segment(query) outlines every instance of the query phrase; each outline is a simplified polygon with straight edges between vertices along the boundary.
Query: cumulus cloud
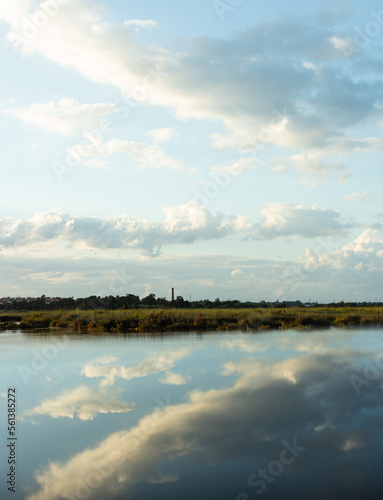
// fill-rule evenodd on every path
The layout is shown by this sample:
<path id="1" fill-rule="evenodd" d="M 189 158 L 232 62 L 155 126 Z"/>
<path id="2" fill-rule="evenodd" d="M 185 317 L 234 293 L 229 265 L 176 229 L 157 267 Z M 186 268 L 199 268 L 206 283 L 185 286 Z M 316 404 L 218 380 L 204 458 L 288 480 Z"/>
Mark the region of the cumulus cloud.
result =
<path id="1" fill-rule="evenodd" d="M 95 392 L 87 386 L 81 386 L 71 390 L 65 391 L 54 399 L 46 399 L 41 404 L 30 410 L 24 412 L 24 415 L 49 415 L 53 418 L 67 417 L 73 419 L 76 414 L 81 421 L 92 420 L 99 414 L 116 413 L 126 413 L 130 411 L 134 408 L 134 404 L 126 403 L 116 398 L 118 393 Z"/>
<path id="2" fill-rule="evenodd" d="M 351 174 L 351 171 L 341 162 L 335 162 L 327 161 L 321 153 L 317 151 L 300 154 L 296 154 L 286 158 L 275 158 L 273 161 L 273 171 L 280 172 L 290 168 L 303 174 L 302 182 L 307 183 L 309 182 L 313 185 L 323 182 L 329 179 L 333 173 L 337 173 L 339 182 L 347 181 Z"/>
<path id="3" fill-rule="evenodd" d="M 369 300 L 376 301 L 381 291 L 381 284 L 383 277 L 383 233 L 381 223 L 367 228 L 353 240 L 345 245 L 339 246 L 334 238 L 317 238 L 315 248 L 306 248 L 305 255 L 299 258 L 295 264 L 286 266 L 281 277 L 281 286 L 275 298 L 282 300 L 288 297 L 292 299 L 301 294 L 314 297 L 319 289 L 331 290 L 337 301 L 344 300 L 354 302 Z M 328 294 L 319 297 L 319 301 L 329 302 Z"/>
<path id="4" fill-rule="evenodd" d="M 253 256 L 236 256 L 218 254 L 176 255 L 172 252 L 164 253 L 160 259 L 149 260 L 124 252 L 87 247 L 82 245 L 75 249 L 56 246 L 53 251 L 41 242 L 30 247 L 8 247 L 2 249 L 0 268 L 0 296 L 40 295 L 85 297 L 91 295 L 105 296 L 132 293 L 144 296 L 153 291 L 159 297 L 169 297 L 169 281 L 174 285 L 179 295 L 214 299 L 218 296 L 247 301 L 249 297 L 255 300 L 308 300 L 324 302 L 331 300 L 374 300 L 380 296 L 383 277 L 382 257 L 383 253 L 383 234 L 378 226 L 371 226 L 349 238 L 347 245 L 335 235 L 331 237 L 318 237 L 296 243 L 302 247 L 300 258 L 264 259 Z M 243 274 L 232 278 L 230 272 L 241 269 Z"/>
<path id="5" fill-rule="evenodd" d="M 164 208 L 165 217 L 163 221 L 153 221 L 124 216 L 103 219 L 94 217 L 74 217 L 59 211 L 38 213 L 30 219 L 13 222 L 8 218 L 0 221 L 0 246 L 3 250 L 55 244 L 65 242 L 75 247 L 84 247 L 102 250 L 115 249 L 127 249 L 138 250 L 149 256 L 159 256 L 163 246 L 174 244 L 188 244 L 200 241 L 239 237 L 247 237 L 257 240 L 264 240 L 279 237 L 296 237 L 313 238 L 317 236 L 344 236 L 352 225 L 342 220 L 340 214 L 332 210 L 326 210 L 316 205 L 310 208 L 288 203 L 269 204 L 262 212 L 263 218 L 261 222 L 252 224 L 250 219 L 241 215 L 227 216 L 221 213 L 213 215 L 205 208 L 192 201 L 182 205 Z"/>
<path id="6" fill-rule="evenodd" d="M 305 268 L 316 268 L 324 266 L 328 266 L 338 270 L 347 268 L 351 272 L 355 270 L 369 269 L 378 271 L 382 270 L 383 244 L 383 236 L 382 229 L 379 229 L 370 227 L 366 229 L 354 240 L 339 248 L 334 248 L 330 251 L 314 252 L 306 248 L 306 258 L 300 260 L 305 263 Z"/>
<path id="7" fill-rule="evenodd" d="M 253 226 L 252 238 L 257 239 L 270 239 L 280 237 L 294 237 L 314 238 L 320 236 L 344 236 L 351 229 L 352 225 L 342 220 L 340 214 L 333 210 L 326 210 L 317 205 L 307 208 L 302 205 L 297 205 L 290 203 L 275 203 L 269 205 L 266 209 L 262 210 L 263 220 L 259 223 Z"/>
<path id="8" fill-rule="evenodd" d="M 89 158 L 92 160 L 99 156 L 110 156 L 116 153 L 124 154 L 134 160 L 139 168 L 169 168 L 175 170 L 185 170 L 183 162 L 172 158 L 166 154 L 160 146 L 124 140 L 112 139 L 106 142 L 79 144 L 73 146 L 67 150 L 69 157 L 76 163 L 89 162 Z"/>
<path id="9" fill-rule="evenodd" d="M 134 30 L 123 29 L 123 25 L 106 24 L 95 8 L 86 2 L 67 0 L 59 5 L 60 15 L 52 16 L 44 27 L 28 38 L 24 36 L 21 18 L 33 19 L 33 1 L 21 0 L 1 9 L 0 17 L 9 24 L 8 43 L 27 56 L 40 55 L 64 67 L 70 67 L 92 81 L 109 84 L 137 101 L 174 109 L 179 118 L 215 119 L 226 125 L 227 133 L 214 137 L 217 147 L 229 147 L 237 150 L 252 149 L 258 152 L 266 143 L 299 150 L 298 157 L 290 160 L 311 175 L 308 159 L 304 154 L 315 155 L 317 150 L 325 151 L 349 140 L 349 152 L 357 147 L 350 139 L 354 127 L 378 116 L 383 91 L 381 83 L 368 78 L 355 77 L 351 71 L 345 72 L 345 63 L 353 65 L 354 61 L 346 61 L 342 52 L 342 36 L 318 18 L 308 21 L 277 17 L 242 31 L 237 31 L 228 39 L 216 39 L 199 36 L 185 41 L 181 49 L 144 46 L 136 40 Z M 319 159 L 328 171 L 344 170 L 341 159 Z M 132 27 L 146 27 L 154 25 L 152 20 L 131 20 L 126 23 Z M 153 72 L 161 76 L 155 80 Z"/>
<path id="10" fill-rule="evenodd" d="M 369 191 L 367 190 L 363 191 L 365 192 L 359 194 L 356 192 L 353 193 L 344 197 L 345 200 L 348 201 L 360 202 L 366 200 L 366 199 L 369 195 Z"/>
<path id="11" fill-rule="evenodd" d="M 100 249 L 119 249 L 130 248 L 152 256 L 159 255 L 163 245 L 185 243 L 191 243 L 201 240 L 218 239 L 239 233 L 246 225 L 247 221 L 239 216 L 228 217 L 221 214 L 213 215 L 205 208 L 192 201 L 184 205 L 169 207 L 165 209 L 165 220 L 157 222 L 125 216 L 110 218 L 73 217 L 59 211 L 52 212 L 38 213 L 30 219 L 13 223 L 10 219 L 0 220 L 0 247 L 4 249 L 25 247 L 44 244 L 50 245 L 60 242 Z"/>
<path id="12" fill-rule="evenodd" d="M 36 27 L 34 22 L 35 16 L 44 11 L 44 2 L 38 6 L 31 0 L 17 0 L 10 6 L 0 11 L 0 18 L 10 24 L 10 30 L 7 35 L 7 42 L 28 56 L 39 54 L 51 61 L 63 66 L 72 68 L 92 81 L 111 84 L 127 92 L 135 85 L 142 83 L 142 76 L 146 75 L 145 70 L 148 50 L 138 48 L 128 31 L 105 23 L 101 15 L 92 6 L 90 2 L 82 2 L 78 0 L 65 0 L 56 3 L 57 10 L 46 16 L 47 20 L 43 29 Z"/>
<path id="13" fill-rule="evenodd" d="M 255 169 L 264 164 L 262 161 L 257 158 L 242 158 L 233 161 L 228 164 L 217 166 L 213 166 L 210 171 L 212 175 L 217 174 L 223 172 L 227 172 L 229 175 L 236 176 L 240 175 L 250 170 Z"/>
<path id="14" fill-rule="evenodd" d="M 170 128 L 168 127 L 166 128 L 155 129 L 150 131 L 146 134 L 149 138 L 150 138 L 156 143 L 161 143 L 167 141 L 168 141 L 173 138 L 178 136 L 179 134 L 174 128 Z"/>
<path id="15" fill-rule="evenodd" d="M 341 247 L 327 253 L 323 252 L 318 254 L 306 252 L 306 259 L 305 266 L 318 268 L 327 267 L 338 272 L 347 271 L 348 275 L 347 281 L 354 279 L 358 280 L 361 287 L 368 286 L 374 273 L 375 273 L 375 279 L 379 280 L 383 269 L 383 230 L 381 226 L 376 228 L 370 227 L 364 230 L 356 239 Z"/>
<path id="16" fill-rule="evenodd" d="M 50 133 L 56 133 L 65 136 L 69 136 L 75 133 L 79 130 L 91 127 L 96 128 L 99 122 L 106 116 L 120 112 L 116 104 L 106 103 L 80 104 L 76 100 L 68 98 L 62 98 L 57 104 L 52 101 L 45 104 L 41 104 L 35 103 L 27 108 L 5 108 L 1 111 L 5 113 L 21 119 L 24 123 L 38 126 Z"/>

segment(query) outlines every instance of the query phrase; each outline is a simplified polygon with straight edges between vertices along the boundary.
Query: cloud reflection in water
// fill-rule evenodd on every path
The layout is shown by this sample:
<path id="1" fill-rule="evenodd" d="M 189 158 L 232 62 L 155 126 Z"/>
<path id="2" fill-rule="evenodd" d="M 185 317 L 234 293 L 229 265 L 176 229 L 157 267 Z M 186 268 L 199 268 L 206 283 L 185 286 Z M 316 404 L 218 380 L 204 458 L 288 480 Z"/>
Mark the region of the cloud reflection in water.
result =
<path id="1" fill-rule="evenodd" d="M 283 440 L 292 443 L 294 439 L 306 449 L 304 456 L 288 467 L 280 478 L 268 487 L 265 498 L 359 498 L 362 493 L 365 498 L 373 498 L 379 485 L 383 427 L 382 376 L 357 397 L 349 377 L 356 373 L 360 355 L 351 349 L 309 353 L 301 347 L 297 357 L 291 357 L 275 363 L 251 354 L 241 359 L 228 361 L 220 367 L 221 373 L 236 378 L 230 387 L 195 390 L 188 394 L 188 401 L 156 410 L 143 418 L 133 428 L 112 434 L 92 449 L 87 449 L 63 463 L 52 463 L 35 477 L 41 489 L 28 500 L 53 500 L 63 498 L 79 498 L 87 482 L 91 485 L 98 467 L 110 463 L 109 472 L 91 492 L 93 499 L 114 498 L 151 498 L 161 492 L 168 498 L 207 498 L 234 499 L 242 492 L 250 498 L 257 498 L 256 490 L 247 484 L 249 476 L 279 456 Z M 108 384 L 115 380 L 107 373 L 84 370 L 85 375 L 104 376 Z M 137 373 L 137 367 L 122 378 L 128 380 Z M 173 359 L 171 355 L 165 365 L 172 365 Z M 144 369 L 142 373 L 153 373 L 153 369 Z M 118 376 L 127 374 L 120 369 Z M 247 345 L 245 351 L 252 352 Z"/>

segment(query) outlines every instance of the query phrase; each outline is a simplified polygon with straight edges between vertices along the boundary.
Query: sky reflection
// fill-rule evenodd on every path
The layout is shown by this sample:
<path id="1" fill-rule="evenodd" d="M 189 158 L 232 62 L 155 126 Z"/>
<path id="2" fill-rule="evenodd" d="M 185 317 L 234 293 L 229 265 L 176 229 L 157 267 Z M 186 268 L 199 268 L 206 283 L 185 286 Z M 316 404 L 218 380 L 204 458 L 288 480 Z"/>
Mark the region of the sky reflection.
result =
<path id="1" fill-rule="evenodd" d="M 57 444 L 65 449 L 65 436 L 60 433 L 65 421 L 80 426 L 86 437 L 86 445 L 75 450 L 66 449 L 66 459 L 56 457 L 52 448 L 48 456 L 42 456 L 33 480 L 28 478 L 25 496 L 28 500 L 130 498 L 144 500 L 151 498 L 208 498 L 243 500 L 262 498 L 376 498 L 381 486 L 380 471 L 383 439 L 383 369 L 380 336 L 371 330 L 352 333 L 341 330 L 326 332 L 272 332 L 264 335 L 224 334 L 206 337 L 196 345 L 194 335 L 183 336 L 167 345 L 167 341 L 146 341 L 145 354 L 129 364 L 129 346 L 134 353 L 134 337 L 122 347 L 118 339 L 106 343 L 104 356 L 88 357 L 80 369 L 73 364 L 78 386 L 65 388 L 57 384 L 55 397 L 43 398 L 33 386 L 38 403 L 24 410 L 20 424 L 25 426 L 25 432 L 40 432 L 46 419 L 54 419 Z M 84 340 L 88 351 L 97 351 L 98 339 Z M 205 371 L 200 371 L 200 359 L 211 360 Z M 365 381 L 357 392 L 354 380 L 356 376 Z M 367 348 L 359 349 L 362 338 Z M 163 389 L 171 391 L 165 399 Z M 66 367 L 58 360 L 60 371 Z M 164 386 L 164 380 L 169 379 L 169 385 Z M 198 368 L 193 374 L 192 365 Z"/>

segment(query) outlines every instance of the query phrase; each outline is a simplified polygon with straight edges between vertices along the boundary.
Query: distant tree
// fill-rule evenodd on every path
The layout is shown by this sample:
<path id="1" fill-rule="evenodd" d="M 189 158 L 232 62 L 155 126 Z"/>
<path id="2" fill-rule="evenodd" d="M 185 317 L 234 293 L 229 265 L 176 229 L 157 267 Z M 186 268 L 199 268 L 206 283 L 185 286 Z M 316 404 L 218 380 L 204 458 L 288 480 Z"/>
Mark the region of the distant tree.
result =
<path id="1" fill-rule="evenodd" d="M 126 305 L 136 307 L 140 304 L 140 297 L 135 295 L 129 294 L 126 295 L 125 303 Z"/>
<path id="2" fill-rule="evenodd" d="M 157 301 L 156 302 L 155 294 L 148 294 L 150 295 L 146 297 L 141 300 L 141 304 L 145 305 L 152 306 L 156 305 Z"/>
<path id="3" fill-rule="evenodd" d="M 169 302 L 166 298 L 158 298 L 157 301 L 157 305 L 163 307 L 169 306 L 170 303 Z"/>
<path id="4" fill-rule="evenodd" d="M 184 306 L 185 301 L 184 300 L 182 296 L 177 296 L 177 297 L 174 302 L 174 306 L 179 308 L 183 308 Z"/>

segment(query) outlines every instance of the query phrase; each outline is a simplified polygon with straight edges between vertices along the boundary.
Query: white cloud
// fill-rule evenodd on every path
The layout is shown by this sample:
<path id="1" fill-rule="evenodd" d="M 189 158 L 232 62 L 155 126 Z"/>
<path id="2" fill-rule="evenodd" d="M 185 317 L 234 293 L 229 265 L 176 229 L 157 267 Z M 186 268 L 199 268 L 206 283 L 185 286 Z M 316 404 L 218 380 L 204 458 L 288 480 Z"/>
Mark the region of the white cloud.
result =
<path id="1" fill-rule="evenodd" d="M 52 101 L 45 104 L 33 104 L 27 108 L 3 108 L 3 112 L 20 119 L 26 124 L 39 126 L 49 133 L 56 133 L 65 136 L 69 136 L 79 131 L 90 127 L 97 128 L 99 123 L 105 116 L 118 113 L 120 109 L 114 104 L 106 103 L 80 104 L 75 99 L 63 98 L 56 104 Z"/>
<path id="2" fill-rule="evenodd" d="M 80 144 L 70 147 L 67 151 L 70 158 L 77 163 L 83 163 L 93 166 L 87 158 L 91 158 L 92 162 L 96 161 L 96 166 L 103 166 L 99 159 L 93 157 L 102 156 L 110 156 L 116 153 L 125 154 L 134 160 L 139 168 L 169 168 L 175 170 L 185 170 L 183 162 L 172 158 L 165 153 L 161 147 L 144 143 L 140 143 L 132 141 L 123 141 L 116 139 L 111 139 L 109 142 L 89 143 L 85 145 Z"/>
<path id="3" fill-rule="evenodd" d="M 135 19 L 133 20 L 128 20 L 124 21 L 124 25 L 129 27 L 138 28 L 152 28 L 157 26 L 157 23 L 153 20 L 143 20 Z"/>
<path id="4" fill-rule="evenodd" d="M 324 22 L 277 18 L 235 33 L 229 40 L 197 37 L 185 42 L 183 50 L 140 45 L 131 30 L 122 30 L 120 25 L 106 24 L 94 8 L 78 0 L 60 1 L 60 14 L 52 17 L 43 29 L 37 29 L 33 36 L 25 39 L 20 21 L 23 15 L 33 19 L 33 12 L 27 13 L 33 2 L 15 2 L 0 11 L 1 18 L 9 24 L 8 42 L 26 55 L 38 54 L 64 67 L 71 67 L 89 80 L 113 86 L 136 101 L 174 109 L 179 118 L 190 118 L 218 120 L 226 126 L 228 133 L 215 138 L 219 147 L 225 144 L 234 149 L 256 149 L 271 144 L 300 151 L 290 161 L 309 176 L 318 175 L 319 167 L 345 175 L 345 168 L 339 158 L 315 157 L 321 149 L 325 152 L 348 140 L 349 151 L 356 145 L 350 139 L 354 127 L 367 120 L 375 118 L 381 93 L 380 85 L 370 80 L 352 76 L 352 72 L 344 73 L 344 64 L 355 64 L 346 60 L 341 52 L 342 38 Z M 152 20 L 128 20 L 127 24 L 134 27 L 154 26 Z M 153 72 L 160 76 L 156 81 Z"/>
<path id="5" fill-rule="evenodd" d="M 280 203 L 270 204 L 262 211 L 263 219 L 258 223 L 252 224 L 250 219 L 241 215 L 229 216 L 222 214 L 213 215 L 205 208 L 192 201 L 182 205 L 164 208 L 165 217 L 163 221 L 153 221 L 125 216 L 108 218 L 84 217 L 73 217 L 58 210 L 44 213 L 38 213 L 30 219 L 24 221 L 18 220 L 14 224 L 10 218 L 0 221 L 0 248 L 5 252 L 9 249 L 44 247 L 66 242 L 75 248 L 92 248 L 101 250 L 116 249 L 127 249 L 138 250 L 149 256 L 159 256 L 164 245 L 193 243 L 199 241 L 240 237 L 247 237 L 258 240 L 265 240 L 280 237 L 296 237 L 313 238 L 319 236 L 343 236 L 351 228 L 351 224 L 343 221 L 339 213 L 332 210 L 326 210 L 316 205 L 310 208 L 289 203 Z"/>
<path id="6" fill-rule="evenodd" d="M 346 37 L 333 36 L 329 38 L 330 41 L 333 45 L 343 56 L 347 56 L 349 57 L 354 54 L 353 53 L 352 46 L 352 42 L 350 38 Z"/>
<path id="7" fill-rule="evenodd" d="M 353 193 L 349 195 L 347 195 L 343 198 L 347 201 L 354 201 L 358 202 L 366 200 L 366 199 L 369 195 L 369 191 L 367 190 L 366 189 L 363 193 L 359 194 L 356 192 Z"/>
<path id="8" fill-rule="evenodd" d="M 102 249 L 115 249 L 128 248 L 137 249 L 149 255 L 159 255 L 162 245 L 176 243 L 189 243 L 200 240 L 223 237 L 232 234 L 236 229 L 230 225 L 235 224 L 235 218 L 228 218 L 224 226 L 225 219 L 222 215 L 212 216 L 208 210 L 192 202 L 183 205 L 165 208 L 165 221 L 157 222 L 125 216 L 104 219 L 85 217 L 73 217 L 58 211 L 54 212 L 38 213 L 31 219 L 23 221 L 19 220 L 12 224 L 11 219 L 5 219 L 0 222 L 0 247 L 7 248 L 14 248 L 45 244 L 50 245 L 63 241 L 76 245 Z"/>
<path id="9" fill-rule="evenodd" d="M 178 136 L 179 134 L 174 128 L 170 128 L 168 127 L 166 128 L 155 129 L 150 131 L 146 134 L 146 135 L 153 140 L 156 144 L 168 141 L 173 138 Z"/>
<path id="10" fill-rule="evenodd" d="M 326 210 L 317 205 L 307 208 L 302 205 L 297 205 L 290 203 L 276 203 L 269 204 L 267 208 L 261 211 L 264 217 L 262 221 L 254 225 L 252 237 L 255 239 L 270 239 L 280 237 L 300 236 L 306 238 L 314 238 L 320 236 L 344 236 L 351 227 L 350 223 L 344 222 L 341 218 L 339 213 L 333 210 Z"/>
<path id="11" fill-rule="evenodd" d="M 89 387 L 81 386 L 69 391 L 65 391 L 54 399 L 48 399 L 44 401 L 38 406 L 25 412 L 24 415 L 49 415 L 53 418 L 67 417 L 73 419 L 76 414 L 80 420 L 93 420 L 98 414 L 115 413 L 126 413 L 132 410 L 134 405 L 120 401 L 119 399 L 113 398 L 113 396 L 117 396 L 117 392 L 111 393 L 94 392 Z"/>
<path id="12" fill-rule="evenodd" d="M 94 9 L 90 3 L 77 0 L 68 0 L 60 1 L 58 12 L 47 17 L 47 21 L 42 28 L 37 27 L 34 21 L 41 8 L 28 0 L 15 2 L 8 10 L 0 11 L 1 18 L 10 24 L 10 30 L 7 35 L 8 43 L 27 55 L 39 54 L 51 61 L 65 67 L 71 67 L 92 81 L 111 84 L 119 88 L 124 92 L 128 92 L 136 85 L 141 83 L 148 62 L 145 55 L 146 50 L 142 47 L 138 48 L 128 32 L 104 22 L 100 14 Z"/>
<path id="13" fill-rule="evenodd" d="M 262 259 L 254 256 L 242 257 L 218 254 L 176 255 L 172 252 L 165 253 L 158 259 L 143 259 L 128 252 L 89 250 L 85 247 L 76 249 L 78 258 L 73 260 L 73 251 L 58 246 L 47 250 L 41 243 L 35 246 L 33 252 L 26 249 L 12 250 L 13 255 L 2 254 L 0 268 L 0 296 L 18 296 L 23 295 L 40 296 L 50 290 L 50 295 L 84 297 L 92 295 L 106 296 L 132 293 L 144 297 L 153 292 L 159 297 L 170 297 L 168 282 L 173 283 L 178 294 L 186 298 L 191 294 L 193 298 L 208 298 L 213 300 L 217 297 L 245 300 L 308 300 L 326 302 L 337 300 L 374 300 L 381 295 L 381 285 L 383 278 L 383 236 L 380 229 L 372 227 L 361 237 L 350 237 L 351 246 L 340 244 L 337 236 L 315 238 L 297 243 L 299 252 L 303 256 L 297 260 L 284 254 L 286 246 L 281 242 L 281 259 Z M 243 275 L 231 277 L 230 272 L 241 268 Z M 305 254 L 304 247 L 310 245 Z"/>
<path id="14" fill-rule="evenodd" d="M 233 276 L 239 276 L 243 274 L 242 270 L 241 269 L 237 269 L 235 270 L 234 270 L 230 273 L 232 277 Z"/>
<path id="15" fill-rule="evenodd" d="M 349 274 L 349 279 L 353 279 L 351 276 L 357 272 L 361 286 L 371 281 L 367 274 L 375 272 L 377 280 L 380 274 L 383 270 L 383 232 L 382 228 L 369 227 L 362 232 L 356 239 L 339 248 L 335 248 L 333 251 L 327 252 L 314 253 L 308 250 L 306 252 L 306 256 L 305 265 L 306 268 L 312 268 L 316 269 L 324 267 L 339 271 L 347 270 Z M 347 277 L 345 283 L 348 283 Z"/>
<path id="16" fill-rule="evenodd" d="M 317 248 L 313 249 L 307 248 L 304 257 L 300 257 L 295 264 L 287 264 L 281 276 L 281 285 L 278 296 L 279 300 L 294 299 L 298 296 L 311 297 L 317 297 L 320 302 L 329 302 L 328 291 L 330 290 L 337 301 L 362 302 L 366 300 L 375 301 L 380 295 L 383 276 L 383 231 L 380 224 L 366 229 L 352 241 L 340 247 L 335 244 L 335 240 L 318 238 L 315 242 Z M 318 297 L 318 291 L 322 291 Z"/>
<path id="17" fill-rule="evenodd" d="M 91 168 L 104 168 L 108 166 L 109 164 L 107 161 L 99 159 L 100 158 L 90 157 L 92 158 L 88 158 L 82 161 L 82 164 Z"/>
<path id="18" fill-rule="evenodd" d="M 228 164 L 219 166 L 213 166 L 211 169 L 211 174 L 218 174 L 222 172 L 226 172 L 231 175 L 234 176 L 240 175 L 250 170 L 255 169 L 264 164 L 262 161 L 257 158 L 239 158 L 241 159 L 235 160 Z"/>
<path id="19" fill-rule="evenodd" d="M 324 158 L 323 154 L 317 151 L 312 151 L 307 153 L 293 155 L 287 158 L 274 158 L 273 163 L 273 170 L 277 172 L 283 171 L 289 168 L 293 169 L 303 174 L 302 182 L 307 183 L 311 183 L 312 186 L 325 181 L 334 173 L 338 173 L 338 181 L 342 182 L 347 181 L 351 174 L 351 171 L 341 162 L 328 161 Z"/>

